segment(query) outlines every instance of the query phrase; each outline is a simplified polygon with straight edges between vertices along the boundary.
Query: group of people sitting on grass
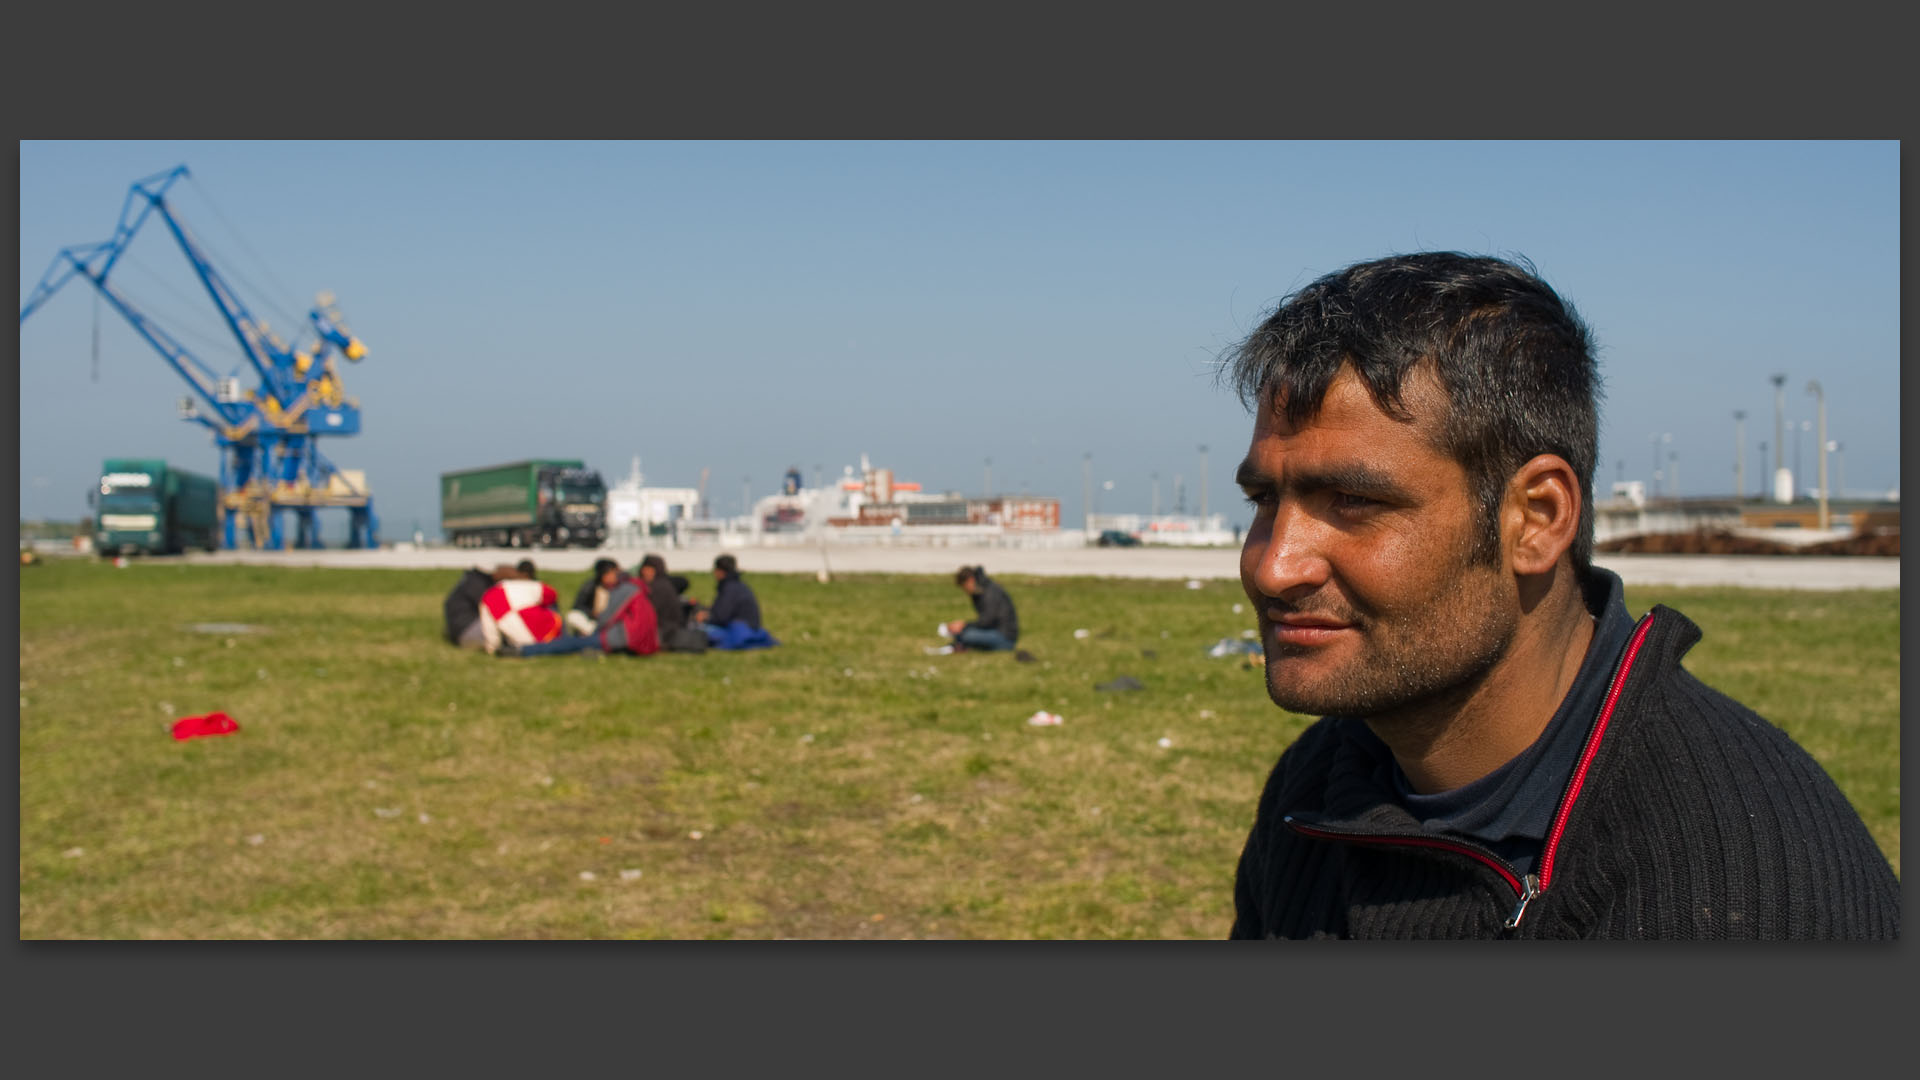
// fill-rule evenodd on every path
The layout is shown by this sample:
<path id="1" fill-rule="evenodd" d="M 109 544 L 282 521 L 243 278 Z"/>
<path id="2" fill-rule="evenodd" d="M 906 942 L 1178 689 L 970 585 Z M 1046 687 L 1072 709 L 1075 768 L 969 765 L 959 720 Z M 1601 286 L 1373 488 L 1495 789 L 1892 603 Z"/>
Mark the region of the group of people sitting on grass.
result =
<path id="1" fill-rule="evenodd" d="M 450 643 L 504 657 L 525 657 L 593 652 L 649 655 L 661 651 L 699 653 L 711 648 L 731 650 L 761 648 L 779 644 L 763 627 L 757 597 L 742 579 L 734 556 L 723 554 L 714 560 L 715 594 L 709 606 L 688 595 L 689 579 L 668 573 L 664 557 L 648 553 L 630 575 L 612 559 L 599 559 L 575 594 L 571 609 L 562 614 L 555 589 L 538 579 L 533 561 L 467 571 L 445 601 L 445 637 Z M 1031 659 L 1017 646 L 1020 631 L 1016 609 L 1006 590 L 979 566 L 963 566 L 955 573 L 955 584 L 969 595 L 976 615 L 939 624 L 938 631 L 950 643 L 931 651 L 942 653 L 1013 650 L 1020 659 Z"/>
<path id="2" fill-rule="evenodd" d="M 577 592 L 571 609 L 562 614 L 555 589 L 538 580 L 532 560 L 488 570 L 469 569 L 445 600 L 445 636 L 449 643 L 503 657 L 524 657 L 593 652 L 649 656 L 659 651 L 702 652 L 710 648 L 732 650 L 768 647 L 779 644 L 763 627 L 757 598 L 742 578 L 733 555 L 721 555 L 714 561 L 715 593 L 709 606 L 686 594 L 691 584 L 686 577 L 668 574 L 664 557 L 649 553 L 630 575 L 611 559 L 599 559 Z"/>

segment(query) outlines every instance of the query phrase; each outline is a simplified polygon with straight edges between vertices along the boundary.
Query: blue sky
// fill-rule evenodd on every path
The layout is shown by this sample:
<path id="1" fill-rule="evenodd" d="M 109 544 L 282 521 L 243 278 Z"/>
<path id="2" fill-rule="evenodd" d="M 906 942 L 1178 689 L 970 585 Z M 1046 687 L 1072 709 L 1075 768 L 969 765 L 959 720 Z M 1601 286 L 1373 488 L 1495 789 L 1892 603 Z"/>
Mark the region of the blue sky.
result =
<path id="1" fill-rule="evenodd" d="M 185 162 L 195 176 L 171 200 L 258 314 L 283 331 L 329 288 L 370 353 L 345 379 L 364 409 L 364 433 L 324 444 L 336 464 L 367 470 L 387 539 L 437 527 L 436 476 L 444 470 L 535 456 L 581 457 L 615 480 L 639 454 L 650 484 L 692 487 L 706 466 L 717 513 L 738 513 L 743 477 L 765 495 L 789 465 L 835 473 L 864 454 L 931 489 L 979 490 L 989 456 L 996 488 L 1060 495 L 1066 520 L 1080 520 L 1083 454 L 1091 453 L 1100 511 L 1147 511 L 1155 471 L 1165 509 L 1178 473 L 1198 505 L 1200 444 L 1207 444 L 1209 509 L 1248 519 L 1230 479 L 1251 429 L 1241 405 L 1212 382 L 1212 361 L 1291 289 L 1353 261 L 1433 248 L 1528 256 L 1596 329 L 1606 387 L 1598 484 L 1652 477 L 1652 435 L 1671 433 L 1683 494 L 1725 493 L 1733 487 L 1735 409 L 1746 410 L 1747 490 L 1759 490 L 1758 442 L 1773 439 L 1773 372 L 1786 372 L 1789 422 L 1815 418 L 1807 380 L 1822 381 L 1850 492 L 1879 494 L 1898 486 L 1898 147 L 1896 143 L 24 143 L 20 144 L 20 299 L 63 246 L 107 238 L 131 181 Z M 103 456 L 159 456 L 212 473 L 215 453 L 204 429 L 174 419 L 185 385 L 125 323 L 103 306 L 98 380 L 92 374 L 92 290 L 76 280 L 21 326 L 21 516 L 76 518 Z M 220 372 L 240 362 L 170 237 L 151 222 L 115 280 Z M 1800 438 L 1804 474 L 1814 473 L 1814 438 Z"/>

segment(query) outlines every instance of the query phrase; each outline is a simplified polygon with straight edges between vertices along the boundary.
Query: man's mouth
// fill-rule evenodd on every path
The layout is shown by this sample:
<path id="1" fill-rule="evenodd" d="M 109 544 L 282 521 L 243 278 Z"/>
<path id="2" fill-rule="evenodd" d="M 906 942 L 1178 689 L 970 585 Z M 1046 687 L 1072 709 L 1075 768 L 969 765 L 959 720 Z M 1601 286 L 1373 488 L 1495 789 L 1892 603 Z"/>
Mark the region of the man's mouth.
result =
<path id="1" fill-rule="evenodd" d="M 1323 645 L 1338 639 L 1342 635 L 1356 630 L 1355 625 L 1349 621 L 1329 616 L 1301 613 L 1268 615 L 1269 632 L 1272 642 L 1281 645 L 1304 647 Z"/>

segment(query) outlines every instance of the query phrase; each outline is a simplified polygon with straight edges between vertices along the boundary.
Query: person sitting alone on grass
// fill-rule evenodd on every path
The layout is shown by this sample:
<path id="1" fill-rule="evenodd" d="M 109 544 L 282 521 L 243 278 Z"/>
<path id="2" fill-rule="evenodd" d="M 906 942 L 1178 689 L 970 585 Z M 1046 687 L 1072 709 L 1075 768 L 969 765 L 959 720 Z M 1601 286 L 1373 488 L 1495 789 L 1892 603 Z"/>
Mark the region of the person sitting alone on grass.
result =
<path id="1" fill-rule="evenodd" d="M 763 627 L 757 597 L 741 578 L 735 557 L 724 553 L 716 558 L 713 566 L 716 588 L 713 604 L 707 608 L 696 608 L 692 617 L 703 629 L 714 647 L 728 650 L 764 647 L 779 644 Z"/>
<path id="2" fill-rule="evenodd" d="M 608 594 L 603 610 L 587 634 L 556 636 L 532 644 L 503 646 L 496 654 L 508 658 L 551 655 L 596 651 L 611 653 L 625 652 L 643 656 L 659 651 L 660 646 L 654 609 L 641 582 L 622 571 L 617 564 L 610 564 L 601 574 L 597 582 Z"/>
<path id="3" fill-rule="evenodd" d="M 572 606 L 566 616 L 566 627 L 575 634 L 589 634 L 599 616 L 604 610 L 609 596 L 608 590 L 601 582 L 607 570 L 617 568 L 617 563 L 611 559 L 602 558 L 595 562 L 591 571 L 576 593 Z"/>
<path id="4" fill-rule="evenodd" d="M 963 567 L 955 573 L 955 583 L 970 596 L 976 615 L 973 620 L 954 620 L 941 627 L 943 634 L 953 638 L 952 652 L 1015 650 L 1019 635 L 1018 617 L 1013 603 L 1004 588 L 987 576 L 982 566 Z"/>

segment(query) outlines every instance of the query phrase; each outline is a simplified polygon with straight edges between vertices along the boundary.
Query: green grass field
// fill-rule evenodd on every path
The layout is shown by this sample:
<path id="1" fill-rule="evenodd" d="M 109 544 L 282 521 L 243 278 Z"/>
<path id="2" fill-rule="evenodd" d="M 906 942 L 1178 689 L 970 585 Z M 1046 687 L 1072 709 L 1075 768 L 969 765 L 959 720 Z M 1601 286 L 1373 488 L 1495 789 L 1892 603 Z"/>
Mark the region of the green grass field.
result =
<path id="1" fill-rule="evenodd" d="M 1233 868 L 1268 768 L 1307 720 L 1272 707 L 1257 669 L 1204 655 L 1209 644 L 1254 625 L 1235 584 L 1008 577 L 1033 665 L 1002 655 L 925 656 L 935 622 L 965 614 L 967 601 L 946 576 L 809 578 L 749 574 L 782 647 L 758 653 L 498 660 L 440 642 L 440 601 L 458 573 L 133 565 L 61 559 L 21 569 L 20 934 L 26 938 L 1220 938 L 1231 924 Z M 1790 731 L 1838 780 L 1899 869 L 1898 592 L 1812 593 L 1631 588 L 1630 609 L 1669 602 L 1704 627 L 1688 667 Z M 176 743 L 165 730 L 173 718 L 216 710 L 237 718 L 239 734 Z M 1126 673 L 1145 690 L 1100 694 L 1092 685 Z M 1061 727 L 1031 728 L 1025 718 L 1041 707 L 1066 717 Z M 253 633 L 196 633 L 194 623 L 250 623 Z M 552 578 L 565 603 L 584 574 Z"/>

